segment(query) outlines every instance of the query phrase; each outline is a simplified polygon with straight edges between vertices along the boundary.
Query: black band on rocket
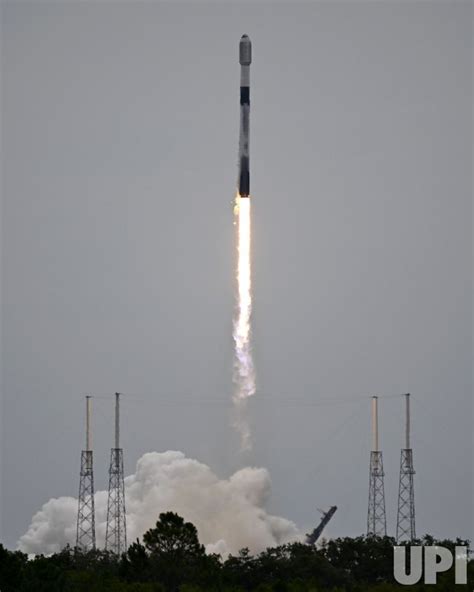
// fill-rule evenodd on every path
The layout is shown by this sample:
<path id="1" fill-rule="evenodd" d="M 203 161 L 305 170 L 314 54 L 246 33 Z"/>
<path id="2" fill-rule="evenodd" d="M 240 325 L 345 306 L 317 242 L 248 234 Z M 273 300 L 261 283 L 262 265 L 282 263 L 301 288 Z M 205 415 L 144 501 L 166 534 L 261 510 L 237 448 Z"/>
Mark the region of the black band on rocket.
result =
<path id="1" fill-rule="evenodd" d="M 241 85 L 240 90 L 240 104 L 242 105 L 246 104 L 249 105 L 250 103 L 250 88 L 248 87 L 242 87 Z"/>

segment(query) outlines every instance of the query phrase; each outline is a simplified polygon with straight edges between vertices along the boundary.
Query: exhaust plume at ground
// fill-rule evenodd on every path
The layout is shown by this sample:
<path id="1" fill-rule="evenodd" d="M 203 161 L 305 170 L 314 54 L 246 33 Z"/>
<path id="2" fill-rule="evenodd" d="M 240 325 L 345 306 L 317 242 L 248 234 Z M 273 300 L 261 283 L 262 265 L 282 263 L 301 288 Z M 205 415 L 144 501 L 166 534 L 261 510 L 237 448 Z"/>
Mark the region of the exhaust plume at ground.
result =
<path id="1" fill-rule="evenodd" d="M 237 195 L 234 212 L 237 220 L 238 250 L 237 275 L 237 307 L 233 327 L 233 336 L 235 348 L 234 373 L 235 390 L 233 399 L 236 416 L 235 425 L 240 435 L 242 450 L 249 450 L 252 446 L 250 428 L 247 415 L 247 399 L 255 394 L 255 373 L 251 349 L 251 327 L 250 323 L 252 308 L 251 285 L 251 202 L 250 198 Z"/>
<path id="2" fill-rule="evenodd" d="M 270 547 L 303 538 L 293 522 L 267 513 L 265 505 L 271 493 L 270 478 L 267 470 L 262 468 L 245 468 L 236 472 L 228 479 L 219 479 L 207 465 L 186 457 L 182 452 L 168 451 L 163 453 L 152 452 L 145 454 L 138 460 L 135 473 L 125 478 L 125 490 L 127 521 L 127 537 L 129 541 L 134 541 L 155 525 L 161 512 L 174 511 L 197 526 L 200 540 L 209 552 L 218 553 L 225 556 L 229 553 L 236 554 L 242 547 L 248 547 L 253 554 Z M 74 547 L 76 537 L 77 499 L 70 497 L 52 498 L 34 515 L 27 531 L 20 539 L 18 545 L 19 549 L 30 554 L 51 554 L 59 551 L 68 544 Z M 105 540 L 107 501 L 107 491 L 98 491 L 95 496 L 97 546 L 103 549 Z"/>

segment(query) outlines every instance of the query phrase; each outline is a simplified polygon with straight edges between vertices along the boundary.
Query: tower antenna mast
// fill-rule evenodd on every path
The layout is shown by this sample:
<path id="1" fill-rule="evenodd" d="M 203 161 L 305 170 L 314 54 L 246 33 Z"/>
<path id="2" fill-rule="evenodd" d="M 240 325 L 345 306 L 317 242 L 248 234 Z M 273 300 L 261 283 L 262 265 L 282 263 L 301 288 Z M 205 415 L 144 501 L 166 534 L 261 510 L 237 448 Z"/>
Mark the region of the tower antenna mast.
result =
<path id="1" fill-rule="evenodd" d="M 120 555 L 127 550 L 126 521 L 124 480 L 123 455 L 123 450 L 120 446 L 120 393 L 115 393 L 115 437 L 114 448 L 111 449 L 109 472 L 109 480 L 106 533 L 105 549 Z"/>
<path id="2" fill-rule="evenodd" d="M 383 457 L 382 452 L 379 448 L 378 402 L 378 397 L 374 396 L 371 403 L 372 423 L 372 449 L 370 454 L 369 481 L 368 511 L 367 518 L 367 535 L 382 536 L 386 536 L 386 518 L 385 503 L 384 480 Z"/>
<path id="3" fill-rule="evenodd" d="M 398 501 L 397 522 L 397 528 L 396 537 L 398 542 L 405 541 L 411 542 L 416 538 L 415 521 L 414 478 L 413 451 L 411 447 L 411 438 L 410 393 L 404 395 L 405 399 L 405 448 L 401 448 Z"/>
<path id="4" fill-rule="evenodd" d="M 77 526 L 76 539 L 76 548 L 83 551 L 88 551 L 96 549 L 95 520 L 94 485 L 93 462 L 93 455 L 91 439 L 91 395 L 86 395 L 86 439 L 85 448 L 81 453 L 81 459 L 80 480 L 78 504 Z"/>

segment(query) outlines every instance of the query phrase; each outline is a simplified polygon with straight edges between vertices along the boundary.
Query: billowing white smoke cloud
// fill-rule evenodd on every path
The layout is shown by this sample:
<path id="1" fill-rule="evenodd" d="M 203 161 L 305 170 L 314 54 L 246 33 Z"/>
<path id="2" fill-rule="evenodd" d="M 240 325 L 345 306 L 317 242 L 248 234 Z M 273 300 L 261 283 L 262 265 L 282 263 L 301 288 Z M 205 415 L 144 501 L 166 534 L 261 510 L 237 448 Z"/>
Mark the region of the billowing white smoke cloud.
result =
<path id="1" fill-rule="evenodd" d="M 268 547 L 296 540 L 302 540 L 302 536 L 293 522 L 266 513 L 265 504 L 270 495 L 270 478 L 267 470 L 260 468 L 243 468 L 224 481 L 219 479 L 207 465 L 188 458 L 182 452 L 170 451 L 162 453 L 147 453 L 138 460 L 135 473 L 125 479 L 128 543 L 132 542 L 155 524 L 161 511 L 175 511 L 197 527 L 200 540 L 206 547 L 207 551 L 219 553 L 224 556 L 230 553 L 236 554 L 242 547 L 248 547 L 253 554 Z M 75 543 L 77 506 L 77 500 L 70 497 L 52 498 L 33 517 L 27 532 L 20 539 L 18 545 L 22 551 L 32 554 L 59 552 L 68 542 L 72 547 Z M 95 493 L 97 546 L 103 547 L 105 538 L 107 492 Z"/>

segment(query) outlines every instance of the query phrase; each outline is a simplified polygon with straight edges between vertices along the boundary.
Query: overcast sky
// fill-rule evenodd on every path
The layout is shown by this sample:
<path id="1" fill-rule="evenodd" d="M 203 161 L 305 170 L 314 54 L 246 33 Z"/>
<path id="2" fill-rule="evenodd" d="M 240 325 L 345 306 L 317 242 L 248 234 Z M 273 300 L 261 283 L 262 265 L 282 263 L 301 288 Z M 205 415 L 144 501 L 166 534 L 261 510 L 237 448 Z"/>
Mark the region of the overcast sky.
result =
<path id="1" fill-rule="evenodd" d="M 177 449 L 210 465 L 222 478 L 247 463 L 268 467 L 274 484 L 269 509 L 307 528 L 318 520 L 317 507 L 340 506 L 329 530 L 331 535 L 355 535 L 365 532 L 370 438 L 369 396 L 413 393 L 413 437 L 418 534 L 473 538 L 471 203 L 472 7 L 471 2 L 239 2 L 2 2 L 3 227 L 2 232 L 2 540 L 13 547 L 35 513 L 50 497 L 77 494 L 85 393 L 125 392 L 122 433 L 127 475 L 142 452 Z M 246 32 L 253 41 L 251 128 L 251 163 L 253 210 L 254 348 L 259 393 L 251 405 L 255 447 L 251 455 L 242 458 L 231 424 L 232 320 L 234 301 L 235 242 L 232 207 L 237 171 L 239 65 L 238 40 Z M 380 404 L 380 439 L 384 453 L 389 534 L 394 534 L 403 413 L 402 398 L 388 398 Z M 113 444 L 113 399 L 94 401 L 94 442 L 97 489 L 106 487 L 109 449 Z"/>

